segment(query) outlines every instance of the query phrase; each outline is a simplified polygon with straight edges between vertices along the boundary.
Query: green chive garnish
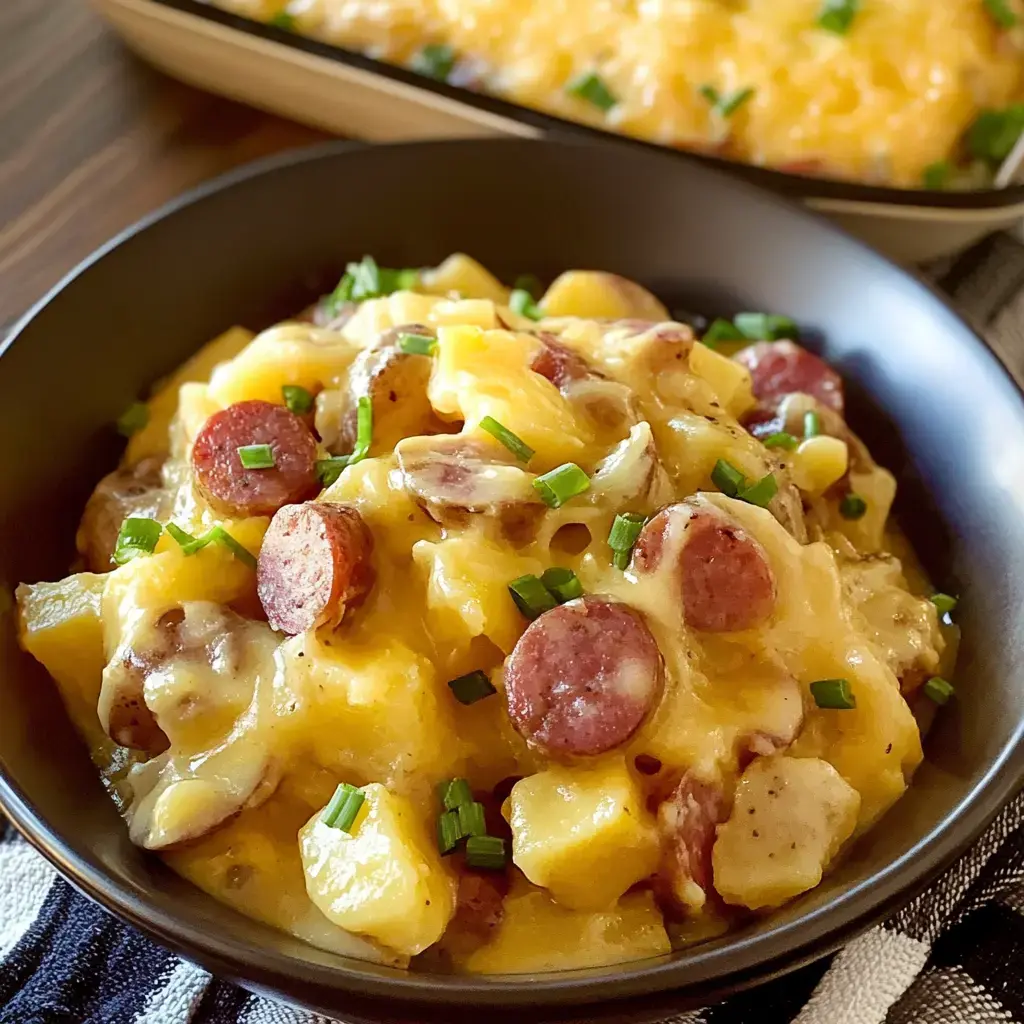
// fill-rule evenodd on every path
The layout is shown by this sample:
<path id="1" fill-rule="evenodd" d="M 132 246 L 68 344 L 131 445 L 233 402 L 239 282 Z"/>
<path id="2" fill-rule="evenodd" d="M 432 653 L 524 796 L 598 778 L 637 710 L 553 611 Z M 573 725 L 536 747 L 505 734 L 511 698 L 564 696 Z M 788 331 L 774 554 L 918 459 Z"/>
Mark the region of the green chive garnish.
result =
<path id="1" fill-rule="evenodd" d="M 581 99 L 606 112 L 616 105 L 618 101 L 598 74 L 593 71 L 587 71 L 570 80 L 565 87 L 567 93 Z"/>
<path id="2" fill-rule="evenodd" d="M 237 452 L 243 468 L 250 470 L 263 470 L 275 467 L 275 458 L 272 446 L 268 444 L 254 444 L 238 447 Z"/>
<path id="3" fill-rule="evenodd" d="M 713 321 L 701 339 L 704 344 L 713 347 L 717 342 L 726 341 L 744 341 L 745 337 L 730 320 L 719 318 Z"/>
<path id="4" fill-rule="evenodd" d="M 184 549 L 188 545 L 196 543 L 196 538 L 186 532 L 172 522 L 168 522 L 164 528 L 168 534 L 174 540 Z M 186 550 L 186 554 L 192 553 Z"/>
<path id="5" fill-rule="evenodd" d="M 149 423 L 149 408 L 144 402 L 134 402 L 123 412 L 116 422 L 116 428 L 122 436 L 129 437 L 141 430 Z"/>
<path id="6" fill-rule="evenodd" d="M 778 490 L 777 481 L 773 473 L 769 473 L 753 484 L 739 492 L 737 496 L 739 500 L 764 508 L 768 505 L 775 496 Z"/>
<path id="7" fill-rule="evenodd" d="M 506 847 L 504 839 L 491 836 L 472 836 L 467 839 L 465 848 L 466 862 L 468 866 L 488 870 L 503 870 L 506 865 Z"/>
<path id="8" fill-rule="evenodd" d="M 519 315 L 535 321 L 543 318 L 543 312 L 535 302 L 531 294 L 523 289 L 514 289 L 510 294 L 508 305 L 510 310 Z"/>
<path id="9" fill-rule="evenodd" d="M 480 802 L 471 801 L 459 805 L 457 812 L 461 837 L 486 836 L 485 808 Z"/>
<path id="10" fill-rule="evenodd" d="M 756 341 L 761 340 L 779 340 L 785 338 L 796 338 L 799 333 L 798 327 L 793 320 L 785 316 L 755 312 L 743 312 L 736 315 L 733 321 L 736 327 L 745 338 Z"/>
<path id="11" fill-rule="evenodd" d="M 795 450 L 799 444 L 799 440 L 795 437 L 787 432 L 781 431 L 768 436 L 763 440 L 763 444 L 770 449 L 780 448 L 787 450 Z"/>
<path id="12" fill-rule="evenodd" d="M 296 415 L 305 415 L 312 410 L 314 403 L 314 396 L 306 388 L 296 385 L 283 385 L 281 390 L 286 407 Z"/>
<path id="13" fill-rule="evenodd" d="M 521 612 L 526 618 L 532 621 L 545 612 L 557 606 L 558 602 L 554 595 L 549 591 L 540 578 L 532 574 L 528 574 L 514 580 L 508 584 L 509 591 L 514 601 Z"/>
<path id="14" fill-rule="evenodd" d="M 1024 130 L 1024 103 L 1015 103 L 1003 110 L 986 110 L 981 113 L 968 131 L 966 138 L 967 146 L 972 156 L 983 161 L 994 167 L 1002 163 L 1010 154 Z"/>
<path id="15" fill-rule="evenodd" d="M 528 273 L 518 276 L 515 281 L 513 287 L 514 290 L 526 291 L 532 298 L 538 298 L 544 293 L 544 285 L 536 275 Z"/>
<path id="16" fill-rule="evenodd" d="M 324 487 L 329 487 L 339 478 L 343 469 L 366 458 L 372 441 L 373 419 L 373 408 L 371 399 L 367 396 L 359 396 L 357 408 L 357 439 L 352 453 L 348 455 L 336 456 L 317 461 L 316 466 L 317 477 Z"/>
<path id="17" fill-rule="evenodd" d="M 463 778 L 456 778 L 441 784 L 439 790 L 439 795 L 444 808 L 448 810 L 455 810 L 461 805 L 472 801 L 472 793 L 468 781 Z"/>
<path id="18" fill-rule="evenodd" d="M 948 681 L 940 677 L 932 677 L 924 683 L 923 690 L 924 694 L 938 705 L 945 705 L 955 694 L 955 689 Z"/>
<path id="19" fill-rule="evenodd" d="M 441 813 L 437 820 L 437 838 L 439 851 L 443 856 L 451 853 L 457 846 L 462 837 L 458 813 L 452 810 Z"/>
<path id="20" fill-rule="evenodd" d="M 841 710 L 848 710 L 856 708 L 856 699 L 846 678 L 820 680 L 810 683 L 810 691 L 817 706 L 822 709 Z"/>
<path id="21" fill-rule="evenodd" d="M 922 184 L 925 189 L 932 190 L 944 190 L 948 185 L 953 173 L 952 165 L 947 161 L 940 161 L 929 165 L 925 169 L 922 176 Z"/>
<path id="22" fill-rule="evenodd" d="M 401 333 L 398 337 L 398 347 L 404 353 L 409 354 L 429 356 L 433 355 L 437 347 L 437 340 L 429 335 L 414 333 Z"/>
<path id="23" fill-rule="evenodd" d="M 279 11 L 272 16 L 269 20 L 269 24 L 288 31 L 295 31 L 295 17 L 286 11 Z"/>
<path id="24" fill-rule="evenodd" d="M 804 439 L 812 438 L 820 434 L 820 418 L 818 413 L 813 410 L 808 410 L 804 416 Z"/>
<path id="25" fill-rule="evenodd" d="M 456 59 L 455 50 L 448 44 L 427 44 L 415 55 L 410 63 L 410 68 L 416 72 L 439 81 L 446 81 L 454 66 Z"/>
<path id="26" fill-rule="evenodd" d="M 458 701 L 464 705 L 468 705 L 496 693 L 496 690 L 485 673 L 479 669 L 451 680 L 447 684 Z"/>
<path id="27" fill-rule="evenodd" d="M 117 536 L 113 558 L 114 562 L 120 566 L 137 557 L 152 554 L 160 537 L 163 528 L 159 522 L 152 518 L 130 517 L 124 520 Z"/>
<path id="28" fill-rule="evenodd" d="M 516 435 L 489 415 L 483 417 L 480 422 L 480 427 L 490 434 L 515 455 L 518 460 L 526 464 L 536 452 Z"/>
<path id="29" fill-rule="evenodd" d="M 932 595 L 930 599 L 936 608 L 940 616 L 948 615 L 954 611 L 958 604 L 958 598 L 941 592 Z"/>
<path id="30" fill-rule="evenodd" d="M 554 566 L 544 571 L 541 577 L 541 582 L 560 604 L 583 596 L 583 585 L 571 569 Z"/>
<path id="31" fill-rule="evenodd" d="M 199 538 L 195 538 L 172 523 L 168 523 L 166 528 L 169 535 L 179 544 L 185 556 L 191 556 L 214 542 L 226 548 L 237 558 L 253 570 L 257 567 L 257 559 L 221 526 L 216 525 Z"/>
<path id="32" fill-rule="evenodd" d="M 533 486 L 545 503 L 552 508 L 559 508 L 568 500 L 583 493 L 589 489 L 590 481 L 585 472 L 574 463 L 566 463 L 533 480 Z"/>
<path id="33" fill-rule="evenodd" d="M 372 257 L 366 255 L 360 263 L 348 263 L 345 274 L 327 301 L 328 312 L 335 313 L 345 302 L 359 302 L 364 300 L 386 296 L 400 290 L 408 290 L 415 287 L 419 279 L 418 271 L 411 269 L 394 269 L 380 268 Z"/>
<path id="34" fill-rule="evenodd" d="M 818 16 L 817 23 L 821 28 L 839 35 L 847 34 L 858 11 L 860 5 L 858 0 L 825 0 Z"/>
<path id="35" fill-rule="evenodd" d="M 624 569 L 628 566 L 632 550 L 646 520 L 645 516 L 635 513 L 621 513 L 616 515 L 606 541 L 613 552 L 613 564 L 620 569 Z"/>
<path id="36" fill-rule="evenodd" d="M 867 502 L 860 496 L 852 492 L 847 494 L 840 500 L 838 509 L 842 518 L 853 521 L 861 518 L 866 514 L 867 508 Z"/>
<path id="37" fill-rule="evenodd" d="M 341 783 L 337 788 L 333 796 L 321 815 L 321 819 L 325 825 L 350 833 L 353 824 L 365 800 L 365 795 L 361 790 L 346 783 Z"/>
<path id="38" fill-rule="evenodd" d="M 1009 29 L 1014 27 L 1019 23 L 1020 19 L 1007 2 L 1007 0 L 984 0 L 984 4 L 988 12 L 995 22 L 1002 28 Z"/>
<path id="39" fill-rule="evenodd" d="M 731 94 L 723 95 L 713 86 L 708 83 L 699 88 L 700 95 L 711 105 L 713 114 L 726 119 L 736 112 L 739 108 L 753 97 L 756 91 L 753 87 L 740 88 Z"/>
<path id="40" fill-rule="evenodd" d="M 729 462 L 723 459 L 718 459 L 711 473 L 711 480 L 720 491 L 728 496 L 735 498 L 746 484 L 746 479 L 743 473 Z"/>

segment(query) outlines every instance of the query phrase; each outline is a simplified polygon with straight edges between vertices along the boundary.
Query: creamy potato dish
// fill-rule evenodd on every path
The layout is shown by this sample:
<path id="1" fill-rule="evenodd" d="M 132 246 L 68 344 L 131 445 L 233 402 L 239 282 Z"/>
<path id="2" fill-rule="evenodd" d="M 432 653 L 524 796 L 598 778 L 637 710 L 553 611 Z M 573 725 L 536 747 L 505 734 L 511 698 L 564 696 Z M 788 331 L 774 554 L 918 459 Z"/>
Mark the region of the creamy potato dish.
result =
<path id="1" fill-rule="evenodd" d="M 394 63 L 456 86 L 484 91 L 545 112 L 653 142 L 800 173 L 909 187 L 978 188 L 990 186 L 993 172 L 1024 130 L 1024 0 L 558 0 L 211 0 L 230 11 Z"/>
<path id="2" fill-rule="evenodd" d="M 918 718 L 951 698 L 954 598 L 932 592 L 888 518 L 896 484 L 846 424 L 841 377 L 798 342 L 798 326 L 779 314 L 745 313 L 701 328 L 702 341 L 641 286 L 604 272 L 568 271 L 543 290 L 529 280 L 510 290 L 469 257 L 456 254 L 434 269 L 389 270 L 364 257 L 315 308 L 257 335 L 237 327 L 207 345 L 119 423 L 130 438 L 122 465 L 94 489 L 77 534 L 81 572 L 17 590 L 22 643 L 51 673 L 125 819 L 131 838 L 218 899 L 323 948 L 394 965 L 482 972 L 525 972 L 601 965 L 650 957 L 707 937 L 807 892 L 904 792 L 922 756 Z"/>

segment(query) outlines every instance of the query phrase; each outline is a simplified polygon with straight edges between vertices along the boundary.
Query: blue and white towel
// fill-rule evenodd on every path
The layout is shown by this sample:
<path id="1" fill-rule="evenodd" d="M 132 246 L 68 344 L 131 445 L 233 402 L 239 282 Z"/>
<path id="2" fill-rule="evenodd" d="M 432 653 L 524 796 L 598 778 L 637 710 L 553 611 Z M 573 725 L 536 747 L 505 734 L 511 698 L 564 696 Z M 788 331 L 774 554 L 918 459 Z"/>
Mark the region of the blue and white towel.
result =
<path id="1" fill-rule="evenodd" d="M 976 845 L 929 889 L 884 924 L 862 935 L 838 953 L 717 1006 L 677 1015 L 668 1024 L 1024 1024 L 1024 798 L 1022 794 L 1004 809 Z M 331 1020 L 247 993 L 164 950 L 71 889 L 41 857 L 4 825 L 0 846 L 0 1024 L 331 1024 Z M 1024 246 L 1005 235 L 996 235 L 949 265 L 932 268 L 933 274 L 1004 359 L 1024 379 Z"/>

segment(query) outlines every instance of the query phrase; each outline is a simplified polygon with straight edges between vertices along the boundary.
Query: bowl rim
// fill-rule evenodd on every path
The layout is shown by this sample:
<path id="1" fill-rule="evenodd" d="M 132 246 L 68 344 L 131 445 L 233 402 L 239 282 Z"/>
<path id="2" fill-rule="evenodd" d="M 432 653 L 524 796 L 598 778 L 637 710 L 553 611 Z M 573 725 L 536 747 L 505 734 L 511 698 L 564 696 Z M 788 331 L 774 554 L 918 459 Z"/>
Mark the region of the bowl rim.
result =
<path id="1" fill-rule="evenodd" d="M 454 86 L 338 45 L 309 37 L 214 6 L 209 0 L 141 0 L 220 25 L 230 29 L 387 79 L 480 111 L 523 124 L 558 138 L 566 136 L 645 150 L 696 161 L 790 197 L 839 203 L 838 211 L 849 205 L 889 206 L 907 210 L 976 212 L 1024 209 L 1024 181 L 996 188 L 946 192 L 866 183 L 789 172 L 628 136 L 551 114 L 494 95 Z"/>
<path id="2" fill-rule="evenodd" d="M 298 982 L 323 992 L 438 1006 L 572 1006 L 655 995 L 714 1000 L 756 985 L 828 954 L 908 901 L 970 846 L 1024 783 L 1024 718 L 997 757 L 948 815 L 906 852 L 879 871 L 853 885 L 829 903 L 754 935 L 739 934 L 725 943 L 689 947 L 684 961 L 673 955 L 614 965 L 615 974 L 599 975 L 606 968 L 520 975 L 442 975 L 388 969 L 360 970 L 360 962 L 342 957 L 334 967 L 253 946 L 197 927 L 182 916 L 155 907 L 131 888 L 89 862 L 41 816 L 26 793 L 9 777 L 4 754 L 0 750 L 0 807 L 15 827 L 76 889 L 163 945 L 244 985 L 283 990 Z M 362 142 L 330 141 L 261 158 L 193 188 L 122 231 L 68 273 L 18 321 L 0 345 L 0 358 L 12 347 L 44 308 L 112 251 L 180 211 L 251 180 L 301 165 L 344 158 L 380 148 L 396 152 L 398 160 L 409 150 L 542 147 L 575 150 L 594 146 L 579 139 L 538 140 L 485 138 L 370 145 Z M 783 208 L 791 216 L 810 219 L 914 283 L 975 349 L 975 357 L 991 360 L 1024 402 L 1024 383 L 957 313 L 946 297 L 920 275 L 899 266 L 822 216 L 768 191 L 705 167 L 692 170 L 762 202 Z M 638 160 L 673 160 L 671 155 L 652 153 Z"/>

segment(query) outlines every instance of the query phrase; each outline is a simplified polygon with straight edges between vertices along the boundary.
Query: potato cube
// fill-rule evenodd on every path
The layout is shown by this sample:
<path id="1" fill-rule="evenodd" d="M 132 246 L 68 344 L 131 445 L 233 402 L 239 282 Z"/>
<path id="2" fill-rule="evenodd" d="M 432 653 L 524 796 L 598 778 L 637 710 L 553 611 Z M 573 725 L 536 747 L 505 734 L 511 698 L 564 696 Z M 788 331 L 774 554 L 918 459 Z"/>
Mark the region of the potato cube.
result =
<path id="1" fill-rule="evenodd" d="M 347 930 L 373 938 L 399 953 L 415 955 L 439 940 L 454 912 L 456 886 L 443 864 L 424 823 L 411 802 L 376 783 L 364 787 L 365 802 L 350 833 L 324 824 L 318 811 L 298 833 L 308 896 L 331 922 Z"/>
<path id="2" fill-rule="evenodd" d="M 477 261 L 462 253 L 454 253 L 436 268 L 426 270 L 421 273 L 421 286 L 425 291 L 437 295 L 446 296 L 454 292 L 464 299 L 487 299 L 495 303 L 503 304 L 507 302 L 509 291 Z"/>
<path id="3" fill-rule="evenodd" d="M 602 319 L 640 319 L 658 322 L 670 320 L 668 311 L 653 295 L 641 286 L 625 278 L 606 272 L 577 270 L 563 273 L 550 286 L 540 302 L 544 315 L 551 317 L 573 316 Z"/>
<path id="4" fill-rule="evenodd" d="M 824 869 L 856 827 L 861 797 L 829 763 L 819 758 L 759 757 L 745 771 L 738 784 L 734 806 L 729 820 L 719 828 L 713 851 L 714 886 L 726 902 L 756 909 L 776 906 L 820 883 Z"/>
<path id="5" fill-rule="evenodd" d="M 519 781 L 511 792 L 509 818 L 513 833 L 513 861 L 534 884 L 547 888 L 558 904 L 575 909 L 601 909 L 611 906 L 630 886 L 654 873 L 660 854 L 653 820 L 645 808 L 643 797 L 621 758 L 592 768 L 554 767 Z"/>

